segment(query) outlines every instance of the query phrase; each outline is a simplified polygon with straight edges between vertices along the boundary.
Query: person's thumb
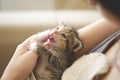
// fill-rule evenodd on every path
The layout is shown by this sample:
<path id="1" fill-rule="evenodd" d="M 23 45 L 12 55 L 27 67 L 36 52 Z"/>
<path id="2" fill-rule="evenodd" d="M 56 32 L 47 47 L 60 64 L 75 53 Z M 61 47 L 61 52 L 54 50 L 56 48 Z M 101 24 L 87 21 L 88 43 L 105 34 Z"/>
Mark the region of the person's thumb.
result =
<path id="1" fill-rule="evenodd" d="M 38 53 L 32 50 L 29 51 L 25 53 L 26 54 L 21 55 L 24 61 L 24 63 L 27 63 L 24 65 L 28 66 L 32 66 L 31 67 L 33 66 L 33 68 L 36 64 L 38 57 Z"/>
<path id="2" fill-rule="evenodd" d="M 20 59 L 21 58 L 20 60 L 19 58 L 18 64 L 22 65 L 20 66 L 22 67 L 18 66 L 20 67 L 18 68 L 22 68 L 18 70 L 21 70 L 26 72 L 23 74 L 28 74 L 29 75 L 33 70 L 37 62 L 38 57 L 38 53 L 36 53 L 36 52 L 31 50 L 31 51 L 26 52 L 25 54 L 21 55 Z"/>

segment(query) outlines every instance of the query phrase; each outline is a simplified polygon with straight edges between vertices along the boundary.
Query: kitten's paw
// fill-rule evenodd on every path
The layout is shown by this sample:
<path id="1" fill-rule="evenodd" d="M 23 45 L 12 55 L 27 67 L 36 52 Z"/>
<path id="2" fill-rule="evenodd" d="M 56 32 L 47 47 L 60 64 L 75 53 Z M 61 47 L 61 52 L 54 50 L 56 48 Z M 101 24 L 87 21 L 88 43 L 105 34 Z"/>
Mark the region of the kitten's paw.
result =
<path id="1" fill-rule="evenodd" d="M 38 52 L 38 49 L 39 43 L 35 42 L 33 43 L 31 43 L 29 47 L 29 51 L 30 50 L 37 52 Z"/>

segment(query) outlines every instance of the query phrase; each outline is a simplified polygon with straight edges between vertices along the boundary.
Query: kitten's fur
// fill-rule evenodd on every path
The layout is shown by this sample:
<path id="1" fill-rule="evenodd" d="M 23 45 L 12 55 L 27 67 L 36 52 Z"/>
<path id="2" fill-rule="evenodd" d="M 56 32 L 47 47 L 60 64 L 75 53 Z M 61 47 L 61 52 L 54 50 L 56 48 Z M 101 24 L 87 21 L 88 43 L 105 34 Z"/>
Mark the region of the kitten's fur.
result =
<path id="1" fill-rule="evenodd" d="M 47 43 L 44 42 L 44 45 L 38 42 L 37 43 L 37 51 L 40 55 L 36 66 L 33 72 L 35 76 L 36 79 L 39 80 L 61 80 L 61 77 L 65 69 L 69 67 L 73 62 L 72 58 L 74 53 L 82 48 L 82 44 L 80 40 L 79 41 L 78 36 L 76 30 L 75 30 L 71 27 L 69 27 L 65 25 L 61 25 L 56 28 L 55 28 L 51 31 L 52 37 L 51 39 L 51 35 L 48 39 L 51 41 L 48 41 L 48 43 Z M 46 41 L 47 42 L 47 39 Z M 49 43 L 50 42 L 50 45 Z"/>

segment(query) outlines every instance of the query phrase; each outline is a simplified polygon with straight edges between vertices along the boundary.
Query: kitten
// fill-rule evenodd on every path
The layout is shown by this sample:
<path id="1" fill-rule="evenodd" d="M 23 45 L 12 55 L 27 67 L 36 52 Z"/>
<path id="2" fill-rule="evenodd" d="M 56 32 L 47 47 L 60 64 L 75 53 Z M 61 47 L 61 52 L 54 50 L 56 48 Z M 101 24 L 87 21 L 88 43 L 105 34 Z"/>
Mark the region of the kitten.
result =
<path id="1" fill-rule="evenodd" d="M 74 53 L 81 49 L 83 47 L 81 42 L 78 38 L 78 36 L 76 30 L 71 27 L 65 25 L 61 25 L 57 27 L 53 29 L 52 28 L 50 35 L 42 42 L 37 42 L 33 45 L 36 45 L 36 49 L 39 54 L 39 58 L 36 66 L 33 72 L 35 76 L 36 80 L 61 80 L 61 77 L 65 69 L 69 67 L 73 62 L 72 58 L 73 58 Z"/>

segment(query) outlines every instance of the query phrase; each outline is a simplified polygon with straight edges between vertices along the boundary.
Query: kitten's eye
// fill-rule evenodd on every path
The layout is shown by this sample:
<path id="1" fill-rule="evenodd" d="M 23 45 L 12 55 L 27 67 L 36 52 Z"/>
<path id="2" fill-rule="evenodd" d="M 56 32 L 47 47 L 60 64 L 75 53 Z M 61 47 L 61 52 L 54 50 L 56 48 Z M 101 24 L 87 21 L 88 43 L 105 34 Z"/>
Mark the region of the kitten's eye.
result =
<path id="1" fill-rule="evenodd" d="M 66 35 L 65 34 L 61 34 L 63 38 L 66 38 Z"/>

